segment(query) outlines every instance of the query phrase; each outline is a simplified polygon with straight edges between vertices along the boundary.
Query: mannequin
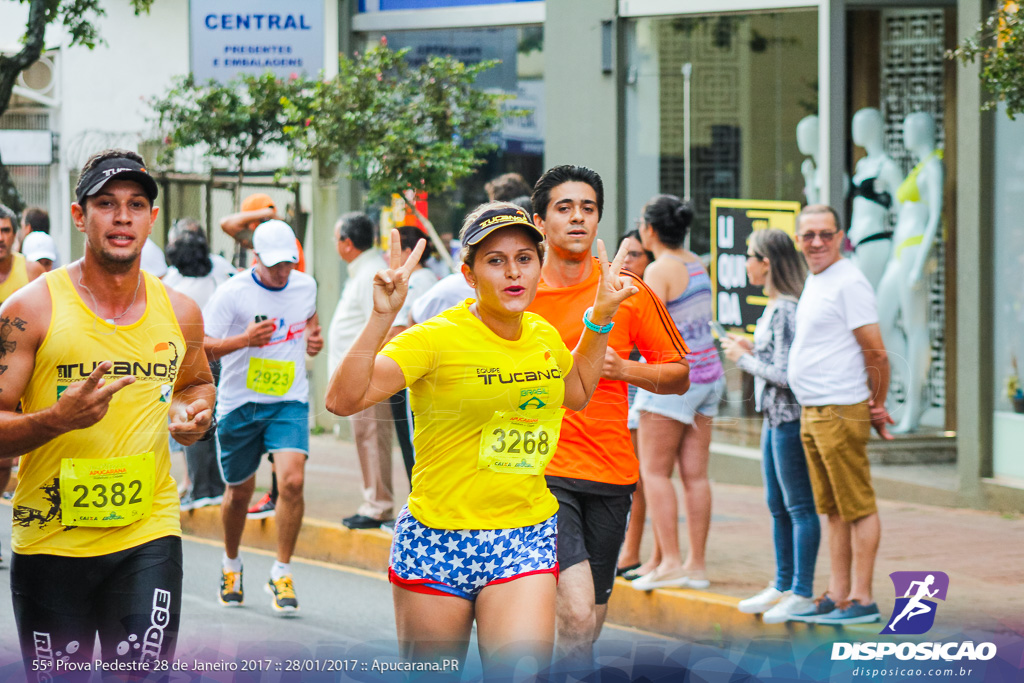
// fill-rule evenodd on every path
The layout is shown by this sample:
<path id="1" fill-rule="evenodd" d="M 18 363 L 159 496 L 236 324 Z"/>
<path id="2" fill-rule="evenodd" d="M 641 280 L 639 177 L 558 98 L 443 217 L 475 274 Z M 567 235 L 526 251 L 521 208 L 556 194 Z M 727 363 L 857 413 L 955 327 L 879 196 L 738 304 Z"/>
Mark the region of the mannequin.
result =
<path id="1" fill-rule="evenodd" d="M 901 367 L 906 378 L 907 395 L 899 422 L 892 431 L 902 433 L 916 430 L 926 406 L 923 395 L 930 363 L 927 317 L 928 305 L 925 272 L 940 225 L 942 211 L 944 172 L 942 162 L 942 151 L 935 148 L 935 121 L 928 113 L 918 112 L 909 115 L 904 122 L 904 145 L 919 162 L 896 191 L 896 198 L 900 203 L 899 217 L 892 243 L 893 252 L 878 289 L 879 318 L 883 337 L 893 365 Z M 904 337 L 906 353 L 893 358 L 894 351 L 903 347 Z M 896 325 L 897 318 L 902 314 L 902 333 Z"/>
<path id="2" fill-rule="evenodd" d="M 800 153 L 811 158 L 804 160 L 801 166 L 801 172 L 805 182 L 804 194 L 808 205 L 819 203 L 821 195 L 820 188 L 820 180 L 818 172 L 819 136 L 819 123 L 817 115 L 809 115 L 799 122 L 796 129 L 797 144 Z"/>
<path id="3" fill-rule="evenodd" d="M 852 261 L 866 276 L 873 288 L 877 291 L 892 250 L 892 233 L 889 229 L 887 219 L 889 210 L 899 212 L 899 203 L 896 196 L 902 177 L 900 170 L 883 149 L 883 117 L 876 108 L 864 108 L 855 113 L 852 122 L 852 137 L 854 144 L 867 150 L 867 156 L 858 161 L 850 190 L 853 198 L 850 225 L 848 237 L 853 248 Z"/>

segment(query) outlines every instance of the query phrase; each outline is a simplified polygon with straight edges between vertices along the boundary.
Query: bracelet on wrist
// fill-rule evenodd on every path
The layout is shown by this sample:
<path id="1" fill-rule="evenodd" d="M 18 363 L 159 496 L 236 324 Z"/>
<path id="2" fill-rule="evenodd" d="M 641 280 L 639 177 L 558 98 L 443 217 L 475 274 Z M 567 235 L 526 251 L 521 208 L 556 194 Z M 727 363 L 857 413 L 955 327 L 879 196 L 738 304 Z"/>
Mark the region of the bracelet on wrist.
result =
<path id="1" fill-rule="evenodd" d="M 611 331 L 615 323 L 611 322 L 603 326 L 599 326 L 590 319 L 593 313 L 593 307 L 589 307 L 585 312 L 583 317 L 583 321 L 586 328 L 600 334 L 605 334 Z"/>

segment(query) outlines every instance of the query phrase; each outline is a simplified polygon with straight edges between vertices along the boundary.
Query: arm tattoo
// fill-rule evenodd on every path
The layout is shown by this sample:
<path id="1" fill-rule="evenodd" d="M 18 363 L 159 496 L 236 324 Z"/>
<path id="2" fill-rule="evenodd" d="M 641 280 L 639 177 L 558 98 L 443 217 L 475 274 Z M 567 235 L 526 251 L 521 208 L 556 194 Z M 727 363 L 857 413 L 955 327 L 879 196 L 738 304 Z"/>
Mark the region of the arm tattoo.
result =
<path id="1" fill-rule="evenodd" d="M 12 352 L 16 349 L 17 343 L 9 340 L 11 334 L 15 328 L 15 324 L 11 323 L 7 316 L 0 318 L 0 360 L 3 360 L 7 354 Z M 19 318 L 15 318 L 15 323 L 19 322 L 24 326 L 24 321 Z M 19 329 L 23 329 L 21 326 Z"/>

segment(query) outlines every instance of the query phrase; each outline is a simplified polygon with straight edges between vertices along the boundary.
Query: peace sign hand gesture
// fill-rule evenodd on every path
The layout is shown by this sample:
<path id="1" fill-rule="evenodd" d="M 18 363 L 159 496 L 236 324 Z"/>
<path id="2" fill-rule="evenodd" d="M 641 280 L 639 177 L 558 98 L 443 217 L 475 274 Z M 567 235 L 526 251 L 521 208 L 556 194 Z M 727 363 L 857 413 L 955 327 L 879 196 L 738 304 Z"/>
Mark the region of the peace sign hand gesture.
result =
<path id="1" fill-rule="evenodd" d="M 611 322 L 622 302 L 639 291 L 638 287 L 633 284 L 630 276 L 621 276 L 622 265 L 628 250 L 625 241 L 620 247 L 613 261 L 609 265 L 605 246 L 603 240 L 598 239 L 597 244 L 599 263 L 601 270 L 598 288 L 590 319 L 595 325 L 603 326 Z"/>
<path id="2" fill-rule="evenodd" d="M 402 263 L 402 251 L 400 235 L 398 229 L 392 229 L 390 239 L 390 251 L 389 268 L 376 273 L 373 284 L 373 308 L 376 313 L 386 315 L 398 314 L 404 303 L 408 292 L 409 278 L 415 266 L 419 261 L 426 247 L 426 239 L 420 239 L 408 258 Z"/>

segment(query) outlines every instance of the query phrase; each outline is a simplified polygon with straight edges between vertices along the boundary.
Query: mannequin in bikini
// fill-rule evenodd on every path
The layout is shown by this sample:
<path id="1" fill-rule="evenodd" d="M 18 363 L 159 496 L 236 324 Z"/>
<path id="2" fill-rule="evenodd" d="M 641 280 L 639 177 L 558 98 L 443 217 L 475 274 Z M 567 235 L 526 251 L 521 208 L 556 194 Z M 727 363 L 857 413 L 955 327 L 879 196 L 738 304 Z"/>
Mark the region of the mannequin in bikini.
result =
<path id="1" fill-rule="evenodd" d="M 804 194 L 808 205 L 820 203 L 820 179 L 818 174 L 819 132 L 819 124 L 817 115 L 811 115 L 801 119 L 797 126 L 796 133 L 798 147 L 801 154 L 812 157 L 804 160 L 801 166 L 801 172 L 805 182 Z"/>
<path id="2" fill-rule="evenodd" d="M 928 295 L 926 288 L 925 272 L 940 226 L 943 198 L 944 172 L 942 162 L 942 151 L 935 148 L 936 126 L 932 116 L 921 111 L 909 115 L 904 122 L 904 145 L 919 161 L 897 190 L 895 199 L 900 205 L 899 218 L 893 238 L 893 253 L 878 288 L 879 318 L 886 349 L 898 349 L 901 334 L 906 338 L 906 357 L 892 359 L 893 365 L 902 365 L 907 387 L 906 400 L 898 423 L 892 432 L 904 433 L 916 430 L 926 406 L 923 395 L 930 363 L 929 344 L 929 331 L 927 323 Z M 897 319 L 902 313 L 902 333 L 896 326 Z"/>
<path id="3" fill-rule="evenodd" d="M 867 156 L 858 161 L 850 190 L 853 201 L 848 237 L 853 248 L 852 261 L 866 276 L 873 288 L 877 291 L 892 250 L 892 234 L 886 221 L 889 210 L 899 211 L 899 204 L 894 197 L 902 179 L 902 174 L 897 166 L 883 149 L 883 120 L 880 112 L 872 107 L 859 110 L 854 116 L 852 123 L 852 137 L 853 143 L 866 149 Z"/>

